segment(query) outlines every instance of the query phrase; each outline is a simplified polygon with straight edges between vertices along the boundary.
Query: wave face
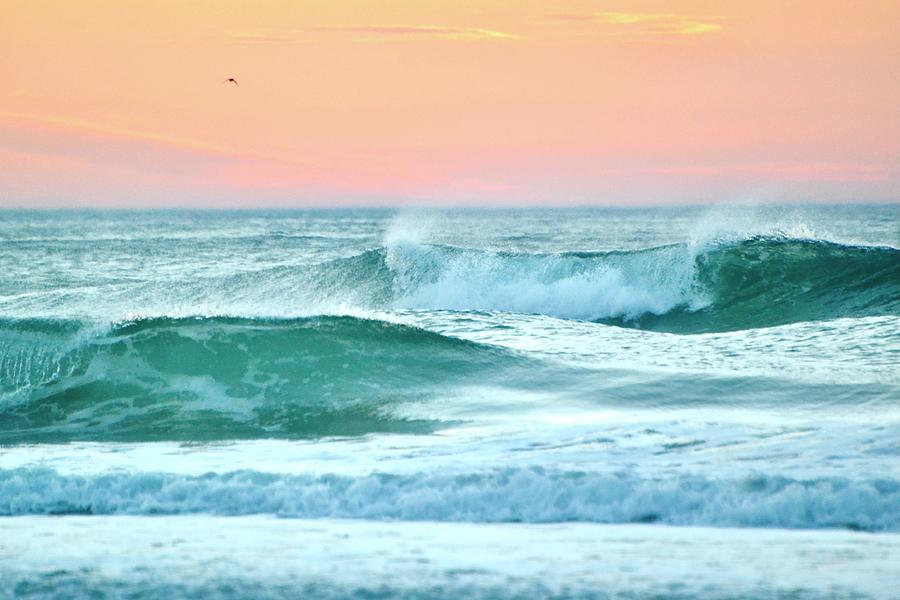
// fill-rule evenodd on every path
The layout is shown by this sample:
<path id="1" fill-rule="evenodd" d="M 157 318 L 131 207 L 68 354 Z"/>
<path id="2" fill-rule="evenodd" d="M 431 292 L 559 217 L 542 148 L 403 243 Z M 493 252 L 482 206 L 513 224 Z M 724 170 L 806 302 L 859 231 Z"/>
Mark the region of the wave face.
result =
<path id="1" fill-rule="evenodd" d="M 319 317 L 300 319 L 272 320 L 232 318 L 158 318 L 125 323 L 98 330 L 76 321 L 33 320 L 0 322 L 0 443 L 85 440 L 121 441 L 247 439 L 266 437 L 294 438 L 379 432 L 429 432 L 441 424 L 436 421 L 399 419 L 390 415 L 391 405 L 427 399 L 435 392 L 476 375 L 499 372 L 519 360 L 509 352 L 402 325 L 350 317 Z"/>
<path id="2" fill-rule="evenodd" d="M 726 331 L 773 326 L 804 321 L 900 314 L 900 250 L 887 247 L 847 246 L 830 242 L 773 237 L 756 237 L 739 242 L 718 243 L 699 251 L 686 244 L 659 247 L 646 250 L 597 253 L 528 254 L 470 250 L 441 246 L 400 244 L 328 265 L 326 271 L 332 279 L 338 272 L 356 271 L 362 284 L 369 285 L 376 303 L 390 297 L 393 308 L 503 311 L 539 314 L 679 333 Z"/>
<path id="3" fill-rule="evenodd" d="M 758 475 L 734 479 L 712 479 L 694 474 L 659 480 L 642 478 L 624 473 L 607 474 L 548 470 L 534 467 L 461 474 L 374 474 L 357 477 L 338 475 L 290 475 L 244 471 L 197 476 L 151 473 L 84 475 L 62 475 L 48 468 L 0 469 L 0 515 L 51 514 L 181 514 L 204 513 L 224 515 L 275 514 L 284 517 L 490 522 L 530 522 L 662 523 L 680 525 L 809 528 L 845 528 L 869 531 L 898 531 L 900 518 L 896 508 L 900 498 L 900 483 L 887 479 L 853 481 L 842 477 L 804 480 Z"/>
<path id="4" fill-rule="evenodd" d="M 618 322 L 648 329 L 685 333 L 704 331 L 724 331 L 774 326 L 796 322 L 829 320 L 837 318 L 900 315 L 900 250 L 884 247 L 847 246 L 823 241 L 757 238 L 698 255 L 696 259 L 695 285 L 710 294 L 710 304 L 698 310 L 682 305 L 662 314 L 646 313 L 635 319 Z"/>

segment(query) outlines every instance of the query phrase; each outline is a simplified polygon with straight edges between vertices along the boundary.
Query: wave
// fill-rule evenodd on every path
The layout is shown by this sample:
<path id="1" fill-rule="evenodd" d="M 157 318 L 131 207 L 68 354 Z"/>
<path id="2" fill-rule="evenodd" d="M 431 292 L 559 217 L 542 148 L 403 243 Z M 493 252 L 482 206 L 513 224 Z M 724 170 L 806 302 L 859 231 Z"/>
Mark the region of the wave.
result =
<path id="1" fill-rule="evenodd" d="M 135 282 L 111 278 L 96 287 L 77 282 L 38 290 L 10 288 L 0 298 L 0 308 L 6 315 L 39 316 L 77 315 L 101 320 L 131 315 L 238 315 L 248 317 L 288 317 L 411 309 L 526 313 L 675 333 L 724 332 L 813 321 L 900 315 L 900 248 L 844 245 L 832 242 L 772 235 L 714 241 L 703 245 L 677 244 L 640 250 L 599 252 L 531 253 L 494 251 L 395 241 L 386 246 L 311 265 L 278 264 L 251 271 L 212 273 L 185 281 L 159 280 Z"/>
<path id="2" fill-rule="evenodd" d="M 275 514 L 284 517 L 490 522 L 529 522 L 662 523 L 676 525 L 807 528 L 845 528 L 868 531 L 900 531 L 900 482 L 888 479 L 853 480 L 842 478 L 799 480 L 778 476 L 755 475 L 732 479 L 712 479 L 697 475 L 683 475 L 668 479 L 646 479 L 627 473 L 598 473 L 559 471 L 535 467 L 499 469 L 480 473 L 451 474 L 444 473 L 345 475 L 291 475 L 244 471 L 193 476 L 157 473 L 111 473 L 95 475 L 64 475 L 48 468 L 22 468 L 0 471 L 0 515 L 53 514 L 182 514 L 209 513 L 219 515 Z"/>
<path id="3" fill-rule="evenodd" d="M 679 333 L 714 332 L 773 326 L 797 322 L 900 314 L 900 250 L 887 247 L 847 246 L 830 242 L 769 236 L 713 244 L 697 249 L 686 243 L 643 250 L 594 253 L 528 254 L 474 250 L 437 246 L 401 244 L 355 257 L 337 268 L 361 269 L 369 281 L 387 277 L 380 287 L 390 288 L 393 307 L 407 308 L 501 311 L 538 314 Z"/>
<path id="4" fill-rule="evenodd" d="M 682 352 L 678 337 L 663 337 L 674 346 L 640 346 L 641 357 L 628 358 L 630 344 L 598 336 L 590 346 L 603 345 L 604 353 L 584 356 L 541 349 L 551 342 L 513 347 L 495 346 L 396 323 L 346 316 L 323 316 L 288 319 L 217 317 L 150 318 L 103 326 L 75 320 L 34 319 L 20 320 L 0 319 L 0 444 L 82 441 L 203 441 L 272 438 L 295 439 L 387 433 L 429 433 L 473 419 L 506 420 L 537 405 L 583 407 L 594 406 L 657 409 L 692 406 L 793 407 L 851 407 L 854 411 L 893 404 L 896 392 L 891 379 L 873 378 L 871 365 L 860 358 L 852 384 L 838 375 L 826 384 L 813 377 L 782 376 L 785 363 L 754 363 L 738 355 L 737 366 L 665 362 L 664 357 Z M 492 318 L 489 326 L 521 338 L 512 325 Z M 469 317 L 458 323 L 456 333 L 464 336 L 466 326 L 483 327 Z M 614 335 L 614 330 L 585 323 L 579 327 Z M 707 338 L 707 348 L 714 353 L 718 346 Z"/>
<path id="5" fill-rule="evenodd" d="M 36 320 L 0 320 L 0 443 L 80 440 L 135 441 L 240 439 L 362 434 L 372 432 L 429 432 L 444 424 L 437 421 L 398 418 L 390 410 L 399 403 L 423 400 L 474 375 L 499 372 L 521 361 L 511 352 L 394 323 L 350 317 L 318 317 L 298 319 L 220 318 L 154 318 L 99 328 L 76 321 Z"/>
<path id="6" fill-rule="evenodd" d="M 726 331 L 775 326 L 799 322 L 895 315 L 900 315 L 900 250 L 888 247 L 848 246 L 825 241 L 782 238 L 755 238 L 698 254 L 695 258 L 694 287 L 709 297 L 709 304 L 698 309 L 683 303 L 662 314 L 651 312 L 631 318 L 627 317 L 607 321 L 648 329 L 682 333 Z"/>

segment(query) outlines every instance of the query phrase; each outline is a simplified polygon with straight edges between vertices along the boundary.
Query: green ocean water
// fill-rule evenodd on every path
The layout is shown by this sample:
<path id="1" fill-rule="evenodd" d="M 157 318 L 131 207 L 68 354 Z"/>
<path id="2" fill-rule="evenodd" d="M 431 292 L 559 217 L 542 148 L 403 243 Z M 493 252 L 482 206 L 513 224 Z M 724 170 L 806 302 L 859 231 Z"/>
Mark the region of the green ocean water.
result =
<path id="1" fill-rule="evenodd" d="M 41 515 L 89 515 L 98 530 L 123 524 L 142 544 L 174 543 L 143 524 L 164 514 L 233 533 L 235 571 L 214 576 L 233 583 L 228 589 L 171 574 L 157 590 L 145 577 L 171 568 L 163 555 L 123 562 L 97 556 L 91 565 L 63 556 L 65 576 L 35 557 L 15 560 L 16 537 L 0 545 L 0 593 L 43 598 L 56 588 L 80 595 L 139 597 L 148 589 L 174 597 L 286 597 L 302 588 L 326 597 L 408 596 L 413 597 L 641 597 L 672 593 L 715 596 L 890 597 L 889 584 L 863 586 L 849 575 L 824 587 L 801 576 L 766 582 L 765 566 L 734 552 L 734 564 L 687 578 L 665 554 L 655 558 L 670 567 L 611 582 L 584 575 L 602 565 L 594 554 L 617 547 L 614 535 L 585 555 L 585 532 L 599 526 L 685 527 L 681 544 L 732 544 L 739 528 L 822 533 L 831 566 L 842 565 L 841 543 L 863 544 L 853 570 L 880 569 L 882 552 L 895 552 L 900 514 L 900 207 L 838 206 L 599 209 L 244 211 L 0 211 L 0 516 L 41 529 Z M 411 545 L 418 531 L 428 531 L 429 585 L 382 577 L 375 588 L 340 574 L 297 566 L 300 579 L 247 570 L 256 536 L 272 535 L 268 515 L 339 530 L 333 519 L 358 520 L 359 547 L 378 548 L 386 526 Z M 477 558 L 479 543 L 443 555 L 435 549 L 460 536 L 495 536 L 497 524 L 509 524 L 523 540 L 572 536 L 566 576 L 539 559 L 531 571 L 493 563 L 484 573 L 456 563 L 460 552 Z M 370 569 L 407 569 L 409 547 L 387 545 L 385 564 L 359 558 Z M 552 535 L 534 525 L 570 524 Z M 422 522 L 443 523 L 449 529 L 415 529 Z M 869 537 L 843 540 L 849 530 Z"/>

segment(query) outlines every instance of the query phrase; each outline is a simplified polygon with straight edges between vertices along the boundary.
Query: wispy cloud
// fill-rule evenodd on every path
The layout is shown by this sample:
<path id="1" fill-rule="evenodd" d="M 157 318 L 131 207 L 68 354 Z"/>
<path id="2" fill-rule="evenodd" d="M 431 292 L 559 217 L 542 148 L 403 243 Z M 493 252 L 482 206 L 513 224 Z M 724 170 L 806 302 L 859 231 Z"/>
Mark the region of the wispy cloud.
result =
<path id="1" fill-rule="evenodd" d="M 253 42 L 311 42 L 316 34 L 337 34 L 348 40 L 361 42 L 382 41 L 449 40 L 449 41 L 508 40 L 523 39 L 518 35 L 501 31 L 483 28 L 427 25 L 386 24 L 388 25 L 361 25 L 323 26 L 297 30 L 275 30 L 234 32 L 229 35 L 238 41 Z"/>
<path id="2" fill-rule="evenodd" d="M 304 38 L 300 32 L 289 30 L 265 30 L 263 31 L 232 31 L 227 33 L 228 37 L 236 41 L 243 42 L 301 43 L 313 41 Z"/>
<path id="3" fill-rule="evenodd" d="M 370 155 L 358 156 L 341 153 L 309 159 L 305 156 L 276 155 L 214 145 L 192 138 L 164 135 L 148 131 L 116 127 L 71 116 L 30 114 L 0 110 L 0 191 L 5 187 L 44 189 L 48 184 L 85 190 L 84 177 L 96 177 L 106 187 L 132 190 L 133 177 L 139 177 L 148 189 L 161 189 L 170 184 L 185 193 L 195 190 L 252 190 L 281 191 L 291 198 L 308 197 L 321 199 L 329 195 L 352 193 L 354 198 L 378 194 L 393 197 L 420 187 L 437 186 L 443 175 L 441 169 L 407 169 Z M 19 164 L 44 173 L 42 165 L 57 165 L 67 170 L 69 179 L 51 178 L 26 185 L 16 183 Z M 0 207 L 5 200 L 0 193 Z"/>
<path id="4" fill-rule="evenodd" d="M 113 163 L 127 163 L 140 168 L 157 164 L 181 170 L 180 163 L 189 164 L 228 165 L 242 163 L 273 164 L 292 169 L 313 169 L 321 166 L 284 157 L 237 150 L 211 144 L 191 138 L 163 135 L 152 132 L 121 128 L 73 117 L 0 111 L 0 149 L 48 154 L 67 155 L 88 159 L 92 158 Z"/>
<path id="5" fill-rule="evenodd" d="M 602 27 L 604 35 L 630 36 L 637 37 L 672 37 L 693 36 L 714 33 L 724 30 L 724 17 L 718 16 L 703 17 L 670 13 L 601 12 L 590 14 L 555 14 L 550 16 L 551 20 L 563 22 L 592 23 Z"/>
<path id="6" fill-rule="evenodd" d="M 83 135 L 102 136 L 134 140 L 213 155 L 226 156 L 236 156 L 232 151 L 190 138 L 163 135 L 150 132 L 114 127 L 78 118 L 5 111 L 0 111 L 0 127 L 5 123 L 16 123 L 47 128 L 77 132 Z"/>
<path id="7" fill-rule="evenodd" d="M 591 14 L 552 14 L 548 16 L 549 21 L 566 22 L 589 22 L 594 20 L 595 16 Z"/>
<path id="8" fill-rule="evenodd" d="M 703 19 L 691 16 L 672 14 L 604 12 L 595 15 L 596 20 L 602 23 L 639 28 L 644 32 L 654 34 L 695 35 L 714 32 L 723 30 L 723 26 L 715 22 L 716 17 Z"/>

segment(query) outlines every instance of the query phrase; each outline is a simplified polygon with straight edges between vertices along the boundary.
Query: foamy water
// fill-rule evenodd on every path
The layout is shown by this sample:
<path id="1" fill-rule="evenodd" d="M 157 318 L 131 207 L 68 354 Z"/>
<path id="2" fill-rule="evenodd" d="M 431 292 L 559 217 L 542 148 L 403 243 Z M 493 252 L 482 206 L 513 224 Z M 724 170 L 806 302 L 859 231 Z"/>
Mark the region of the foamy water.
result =
<path id="1" fill-rule="evenodd" d="M 387 211 L 282 212 L 2 213 L 0 225 L 0 414 L 0 594 L 28 597 L 114 596 L 141 597 L 355 597 L 377 595 L 412 597 L 780 597 L 892 597 L 900 518 L 900 215 L 895 207 L 461 211 L 395 214 Z"/>

